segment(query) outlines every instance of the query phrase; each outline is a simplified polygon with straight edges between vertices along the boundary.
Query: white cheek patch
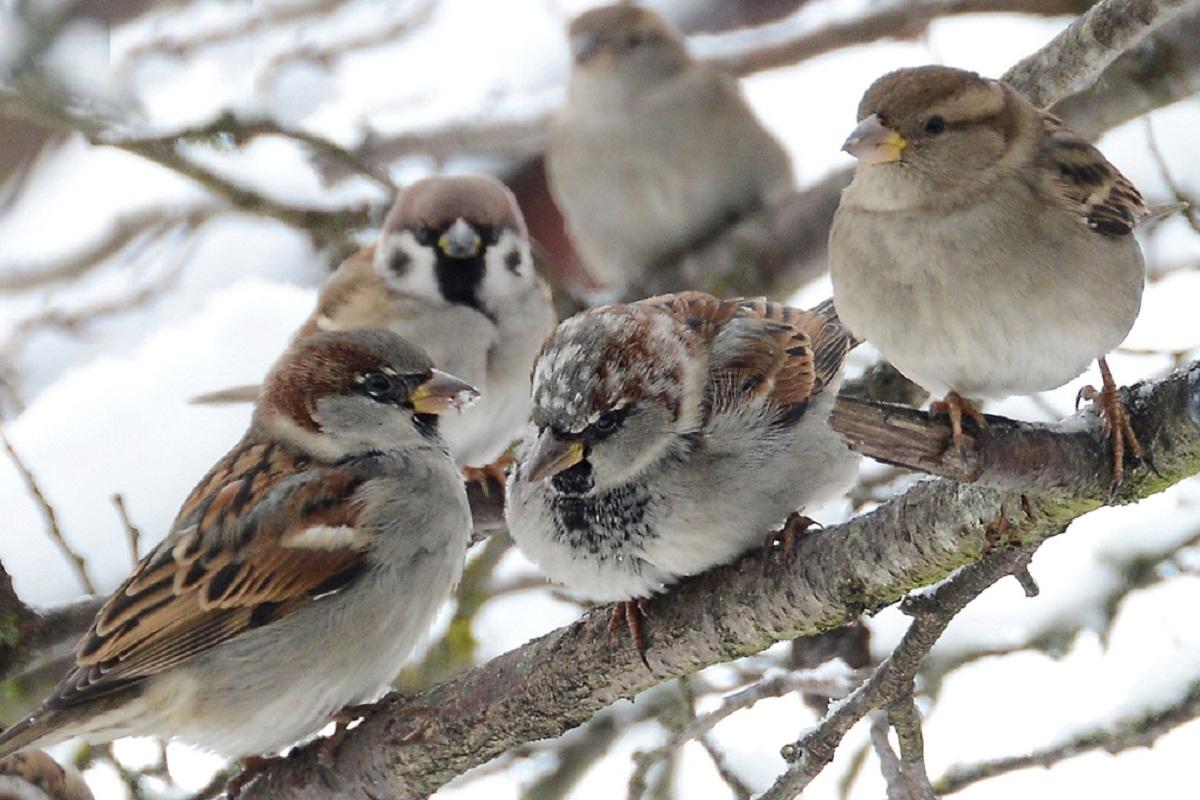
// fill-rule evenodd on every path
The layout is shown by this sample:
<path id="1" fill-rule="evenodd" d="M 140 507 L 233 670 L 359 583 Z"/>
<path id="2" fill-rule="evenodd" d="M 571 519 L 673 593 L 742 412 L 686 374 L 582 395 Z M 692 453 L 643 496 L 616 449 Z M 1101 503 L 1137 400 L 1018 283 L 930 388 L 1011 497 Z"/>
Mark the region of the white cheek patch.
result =
<path id="1" fill-rule="evenodd" d="M 480 291 L 480 298 L 484 308 L 489 307 L 491 298 L 501 298 L 510 296 L 534 283 L 534 272 L 529 242 L 510 229 L 502 232 L 497 242 L 488 247 L 484 255 L 485 269 Z M 515 253 L 519 259 L 515 268 L 509 265 L 509 259 Z"/>
<path id="2" fill-rule="evenodd" d="M 410 231 L 400 231 L 382 239 L 375 250 L 374 267 L 388 287 L 401 294 L 434 300 L 442 300 L 435 273 L 436 256 L 432 249 L 420 244 Z M 392 268 L 393 256 L 398 252 L 407 255 L 408 263 L 402 271 L 398 272 Z"/>
<path id="3" fill-rule="evenodd" d="M 368 538 L 365 533 L 357 528 L 348 526 L 315 526 L 289 534 L 282 538 L 281 543 L 285 548 L 334 551 L 347 549 L 354 550 L 366 549 Z"/>

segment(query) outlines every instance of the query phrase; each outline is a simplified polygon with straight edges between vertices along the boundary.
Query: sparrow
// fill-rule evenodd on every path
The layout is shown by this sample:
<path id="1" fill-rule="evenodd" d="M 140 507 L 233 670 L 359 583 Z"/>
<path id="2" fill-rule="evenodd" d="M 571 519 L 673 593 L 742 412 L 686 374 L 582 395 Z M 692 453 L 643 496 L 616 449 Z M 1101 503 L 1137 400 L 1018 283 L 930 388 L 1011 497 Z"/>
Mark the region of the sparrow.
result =
<path id="1" fill-rule="evenodd" d="M 76 769 L 60 765 L 45 752 L 38 750 L 30 750 L 0 758 L 0 800 L 92 800 L 94 796 Z"/>
<path id="2" fill-rule="evenodd" d="M 547 576 L 596 601 L 614 602 L 613 621 L 625 616 L 639 650 L 644 652 L 635 605 L 681 578 L 735 560 L 799 511 L 821 504 L 848 488 L 856 476 L 858 461 L 828 424 L 845 356 L 855 343 L 828 302 L 808 312 L 763 299 L 722 300 L 694 291 L 592 309 L 564 321 L 546 343 L 534 367 L 532 421 L 535 427 L 509 479 L 506 515 L 512 540 Z"/>
<path id="3" fill-rule="evenodd" d="M 361 329 L 312 334 L 287 351 L 268 374 L 246 435 L 205 476 L 184 503 L 169 532 L 105 602 L 75 650 L 75 665 L 38 709 L 0 735 L 0 756 L 78 736 L 97 742 L 134 735 L 175 738 L 233 759 L 277 750 L 318 729 L 344 706 L 368 702 L 384 692 L 458 581 L 464 562 L 471 518 L 462 481 L 438 431 L 438 415 L 474 396 L 471 386 L 432 367 L 428 356 L 389 330 Z"/>
<path id="4" fill-rule="evenodd" d="M 1052 390 L 1072 380 L 1099 358 L 1103 388 L 1086 388 L 1080 396 L 1096 400 L 1113 453 L 1114 482 L 1120 481 L 1125 453 L 1142 456 L 1104 356 L 1122 342 L 1139 312 L 1145 267 L 1133 230 L 1153 214 L 1137 190 L 1096 148 L 1003 82 L 942 65 L 897 70 L 880 78 L 867 90 L 858 108 L 858 124 L 843 147 L 859 161 L 853 181 L 844 192 L 829 235 L 831 273 L 838 313 L 855 335 L 869 341 L 904 375 L 944 401 L 933 409 L 949 413 L 955 443 L 965 447 L 964 413 L 982 428 L 984 419 L 967 398 L 987 398 Z"/>
<path id="5" fill-rule="evenodd" d="M 377 241 L 347 258 L 321 288 L 315 309 L 296 334 L 298 340 L 320 331 L 334 331 L 373 326 L 390 329 L 425 350 L 438 367 L 479 388 L 480 400 L 460 414 L 442 420 L 442 432 L 459 466 L 490 465 L 517 439 L 529 413 L 529 375 L 537 350 L 557 323 L 548 287 L 534 269 L 527 228 L 514 196 L 500 181 L 484 175 L 434 176 L 411 184 L 398 197 L 382 225 Z M 197 398 L 198 402 L 248 401 L 257 394 L 257 387 L 238 387 Z"/>
<path id="6" fill-rule="evenodd" d="M 659 262 L 716 236 L 747 214 L 783 198 L 794 186 L 791 161 L 779 142 L 763 126 L 745 100 L 734 77 L 689 57 L 683 38 L 653 11 L 624 3 L 589 10 L 573 20 L 568 31 L 573 62 L 566 101 L 551 123 L 546 165 L 551 192 L 564 215 L 569 236 L 593 278 L 610 289 L 621 290 Z"/>

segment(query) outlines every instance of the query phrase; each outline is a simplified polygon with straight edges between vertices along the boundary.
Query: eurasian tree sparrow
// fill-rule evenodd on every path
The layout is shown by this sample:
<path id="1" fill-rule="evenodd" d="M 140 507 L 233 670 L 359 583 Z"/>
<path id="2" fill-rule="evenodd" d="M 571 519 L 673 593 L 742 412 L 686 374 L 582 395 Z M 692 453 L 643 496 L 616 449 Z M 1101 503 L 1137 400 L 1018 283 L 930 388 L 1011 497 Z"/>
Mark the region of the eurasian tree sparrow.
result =
<path id="1" fill-rule="evenodd" d="M 372 326 L 390 329 L 425 350 L 436 366 L 478 387 L 480 400 L 460 414 L 442 419 L 442 433 L 461 466 L 490 464 L 507 449 L 527 421 L 529 409 L 529 376 L 536 351 L 556 324 L 548 288 L 534 270 L 526 225 L 512 193 L 498 180 L 483 175 L 430 177 L 413 183 L 401 193 L 383 223 L 377 242 L 350 256 L 323 286 L 312 314 L 297 334 L 297 340 L 318 331 L 343 330 Z M 241 387 L 197 398 L 201 403 L 253 399 L 258 387 Z"/>
<path id="2" fill-rule="evenodd" d="M 570 24 L 569 35 L 573 61 L 567 100 L 552 124 L 546 164 L 552 192 L 565 217 L 571 239 L 593 277 L 615 290 L 636 282 L 639 275 L 659 262 L 719 233 L 742 216 L 785 196 L 794 186 L 790 159 L 776 139 L 763 127 L 743 97 L 734 77 L 690 58 L 683 38 L 653 11 L 624 3 L 586 11 Z"/>
<path id="3" fill-rule="evenodd" d="M 1114 453 L 1114 480 L 1119 480 L 1126 448 L 1137 458 L 1141 453 L 1103 356 L 1121 343 L 1138 315 L 1145 267 L 1133 230 L 1151 214 L 1139 193 L 1095 148 L 1004 83 L 950 67 L 929 66 L 889 72 L 869 87 L 858 108 L 859 123 L 843 148 L 860 160 L 853 182 L 844 192 L 830 237 L 831 270 L 838 310 L 851 331 L 874 344 L 898 370 L 936 396 L 944 396 L 956 443 L 963 445 L 962 414 L 984 421 L 966 397 L 996 397 L 1054 389 L 1073 379 L 1099 357 L 1104 388 L 1081 393 L 1097 400 Z"/>
<path id="4" fill-rule="evenodd" d="M 679 579 L 731 561 L 763 540 L 793 513 L 827 501 L 851 485 L 859 462 L 828 424 L 845 354 L 855 343 L 827 303 L 808 312 L 760 299 L 719 300 L 698 291 L 591 309 L 561 323 L 535 364 L 532 419 L 538 432 L 522 454 L 509 482 L 507 520 L 515 544 L 551 578 L 597 601 L 619 601 L 613 617 L 637 620 L 630 601 L 648 597 Z M 632 623 L 635 644 L 641 635 Z"/>
<path id="5" fill-rule="evenodd" d="M 99 741 L 134 735 L 176 738 L 232 758 L 274 751 L 316 730 L 345 705 L 369 702 L 384 692 L 456 583 L 463 567 L 471 519 L 462 481 L 438 431 L 438 414 L 475 395 L 470 385 L 434 369 L 426 355 L 389 330 L 361 329 L 315 333 L 296 343 L 270 370 L 246 435 L 201 481 L 184 503 L 170 532 L 106 601 L 76 650 L 76 666 L 32 715 L 0 734 L 0 755 L 77 736 Z"/>

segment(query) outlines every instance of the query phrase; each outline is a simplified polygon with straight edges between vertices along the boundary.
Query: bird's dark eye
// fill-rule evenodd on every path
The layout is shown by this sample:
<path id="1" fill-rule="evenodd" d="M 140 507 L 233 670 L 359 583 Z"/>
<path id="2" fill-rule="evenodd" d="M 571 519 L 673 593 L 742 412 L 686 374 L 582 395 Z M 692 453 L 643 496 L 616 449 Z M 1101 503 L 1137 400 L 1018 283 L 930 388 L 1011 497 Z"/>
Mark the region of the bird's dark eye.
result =
<path id="1" fill-rule="evenodd" d="M 647 38 L 645 34 L 641 32 L 632 32 L 626 36 L 623 42 L 625 49 L 633 49 L 639 47 L 647 41 Z"/>
<path id="2" fill-rule="evenodd" d="M 374 400 L 381 402 L 392 402 L 398 397 L 399 383 L 396 378 L 383 372 L 376 371 L 366 373 L 359 377 L 357 385 L 361 392 Z"/>
<path id="3" fill-rule="evenodd" d="M 621 409 L 602 414 L 592 425 L 592 429 L 598 436 L 605 436 L 610 434 L 619 428 L 627 413 L 627 409 Z"/>
<path id="4" fill-rule="evenodd" d="M 436 237 L 436 233 L 431 226 L 425 224 L 421 224 L 416 227 L 414 233 L 415 237 L 420 244 L 425 245 L 431 245 Z"/>
<path id="5" fill-rule="evenodd" d="M 945 130 L 945 122 L 942 116 L 938 115 L 934 115 L 925 122 L 924 131 L 928 134 L 936 136 Z"/>

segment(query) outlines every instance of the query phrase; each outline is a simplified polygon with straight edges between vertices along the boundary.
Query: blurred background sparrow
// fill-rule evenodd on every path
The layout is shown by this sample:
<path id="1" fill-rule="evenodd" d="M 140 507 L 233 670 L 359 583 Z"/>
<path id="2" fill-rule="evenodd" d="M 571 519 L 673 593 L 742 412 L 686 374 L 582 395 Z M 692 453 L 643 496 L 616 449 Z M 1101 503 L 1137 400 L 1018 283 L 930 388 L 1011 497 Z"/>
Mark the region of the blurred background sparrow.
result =
<path id="1" fill-rule="evenodd" d="M 432 368 L 428 356 L 389 330 L 361 329 L 306 336 L 285 354 L 269 373 L 245 437 L 205 476 L 184 503 L 170 532 L 109 598 L 78 645 L 73 669 L 34 713 L 0 734 L 0 755 L 77 736 L 99 741 L 134 735 L 176 738 L 233 758 L 271 752 L 312 733 L 346 705 L 368 702 L 383 694 L 457 582 L 463 566 L 471 519 L 462 482 L 438 432 L 437 415 L 475 395 L 467 384 Z"/>
<path id="2" fill-rule="evenodd" d="M 594 280 L 617 293 L 656 263 L 719 234 L 742 216 L 782 197 L 794 187 L 790 159 L 778 141 L 765 129 L 746 102 L 734 77 L 709 64 L 696 63 L 689 55 L 683 38 L 653 11 L 624 3 L 586 11 L 571 23 L 569 33 L 573 61 L 566 102 L 554 118 L 545 162 L 552 192 L 565 217 L 569 235 Z"/>
<path id="3" fill-rule="evenodd" d="M 551 578 L 596 601 L 621 603 L 613 612 L 626 617 L 639 651 L 644 645 L 633 600 L 649 597 L 684 576 L 701 573 L 765 542 L 793 512 L 815 507 L 844 491 L 856 477 L 858 461 L 828 424 L 845 357 L 855 342 L 827 303 L 807 312 L 760 299 L 719 300 L 698 291 L 591 309 L 560 324 L 535 365 L 532 419 L 538 432 L 522 453 L 510 479 L 507 512 L 510 532 L 516 545 Z"/>
<path id="4" fill-rule="evenodd" d="M 1036 108 L 1004 83 L 951 67 L 931 66 L 898 70 L 881 77 L 866 91 L 858 110 L 858 125 L 843 147 L 860 161 L 852 183 L 844 192 L 830 237 L 831 270 L 838 310 L 853 333 L 869 341 L 906 376 L 943 400 L 934 409 L 949 411 L 955 443 L 963 444 L 962 415 L 986 424 L 969 399 L 1053 390 L 1073 379 L 1099 358 L 1103 388 L 1086 388 L 1080 395 L 1097 400 L 1113 450 L 1114 481 L 1120 478 L 1125 453 L 1141 456 L 1104 356 L 1123 342 L 1140 308 L 1145 269 L 1134 231 L 1151 213 L 1138 191 L 1098 150 L 1051 115 Z"/>
<path id="5" fill-rule="evenodd" d="M 315 332 L 374 326 L 390 329 L 423 349 L 438 367 L 472 384 L 481 392 L 477 403 L 441 421 L 441 431 L 456 461 L 463 466 L 490 465 L 507 449 L 529 417 L 529 377 L 535 354 L 556 323 L 547 283 L 535 271 L 526 225 L 512 193 L 498 180 L 484 175 L 434 176 L 417 181 L 402 191 L 384 221 L 377 241 L 346 259 L 323 286 L 315 309 L 296 335 L 299 340 Z M 257 387 L 239 387 L 198 397 L 197 402 L 249 401 L 257 394 Z"/>

